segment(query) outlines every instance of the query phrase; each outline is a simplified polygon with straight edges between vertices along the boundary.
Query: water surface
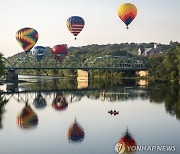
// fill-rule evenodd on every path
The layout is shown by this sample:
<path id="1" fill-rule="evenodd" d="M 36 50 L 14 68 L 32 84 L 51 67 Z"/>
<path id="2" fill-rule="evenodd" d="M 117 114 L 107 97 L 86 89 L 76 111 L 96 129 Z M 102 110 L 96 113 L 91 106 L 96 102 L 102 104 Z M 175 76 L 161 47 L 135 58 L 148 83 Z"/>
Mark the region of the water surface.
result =
<path id="1" fill-rule="evenodd" d="M 4 90 L 0 95 L 1 99 L 0 108 L 0 153 L 5 154 L 66 154 L 116 154 L 114 147 L 119 140 L 123 137 L 127 129 L 138 145 L 171 145 L 176 146 L 176 151 L 167 153 L 180 153 L 180 101 L 180 94 L 179 87 L 174 87 L 163 84 L 150 84 L 147 86 L 139 86 L 136 81 L 112 81 L 108 80 L 102 81 L 91 81 L 82 89 L 78 87 L 78 82 L 73 79 L 44 79 L 36 83 L 36 79 L 29 83 L 24 83 L 12 86 L 8 89 L 6 84 L 0 88 Z M 136 153 L 158 153 L 157 151 L 149 152 L 136 151 Z M 118 114 L 111 114 L 107 112 L 112 110 L 120 113 Z"/>

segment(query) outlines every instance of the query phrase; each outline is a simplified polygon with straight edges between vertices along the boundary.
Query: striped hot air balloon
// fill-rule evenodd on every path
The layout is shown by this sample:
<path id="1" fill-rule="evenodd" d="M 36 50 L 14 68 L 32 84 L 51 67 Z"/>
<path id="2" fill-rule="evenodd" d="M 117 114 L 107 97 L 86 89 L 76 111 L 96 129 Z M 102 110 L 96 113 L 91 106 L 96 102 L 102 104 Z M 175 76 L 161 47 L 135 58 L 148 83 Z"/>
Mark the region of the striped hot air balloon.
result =
<path id="1" fill-rule="evenodd" d="M 118 9 L 118 15 L 122 21 L 126 24 L 128 30 L 128 25 L 134 20 L 137 14 L 137 10 L 136 6 L 130 3 L 127 3 L 120 5 Z"/>
<path id="2" fill-rule="evenodd" d="M 38 116 L 36 114 L 31 108 L 27 103 L 21 112 L 18 116 L 17 118 L 17 122 L 18 126 L 20 126 L 22 128 L 26 129 L 30 129 L 35 128 L 38 124 Z"/>
<path id="3" fill-rule="evenodd" d="M 81 32 L 84 27 L 85 23 L 83 19 L 84 18 L 82 18 L 78 16 L 72 16 L 68 18 L 67 21 L 67 27 L 71 33 L 75 36 L 75 40 L 76 40 L 76 36 Z"/>
<path id="4" fill-rule="evenodd" d="M 16 40 L 17 40 L 19 44 L 23 49 L 26 53 L 30 51 L 36 43 L 38 39 L 38 33 L 35 29 L 31 28 L 26 27 L 28 28 L 23 28 L 18 31 L 17 30 L 16 36 Z"/>

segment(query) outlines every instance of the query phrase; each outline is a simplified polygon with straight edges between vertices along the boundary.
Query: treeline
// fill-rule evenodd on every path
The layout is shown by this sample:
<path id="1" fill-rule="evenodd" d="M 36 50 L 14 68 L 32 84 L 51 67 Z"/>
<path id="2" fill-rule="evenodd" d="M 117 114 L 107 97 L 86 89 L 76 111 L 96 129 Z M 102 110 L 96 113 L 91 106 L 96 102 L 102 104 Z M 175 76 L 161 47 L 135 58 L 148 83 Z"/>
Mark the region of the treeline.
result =
<path id="1" fill-rule="evenodd" d="M 154 48 L 154 44 L 157 44 L 153 42 L 149 42 L 151 43 L 127 43 L 115 44 L 99 45 L 95 44 L 79 47 L 70 47 L 69 50 L 69 54 L 78 56 L 77 55 L 83 58 L 95 57 L 100 56 L 108 55 L 117 56 L 134 56 L 138 54 L 138 49 L 141 48 Z M 175 46 L 178 42 L 170 42 L 169 45 L 162 44 L 158 44 L 158 46 L 161 50 L 161 52 L 165 52 L 166 50 Z"/>
<path id="2" fill-rule="evenodd" d="M 92 59 L 96 57 L 107 56 L 121 56 L 125 58 L 139 58 L 143 59 L 146 63 L 147 69 L 148 67 L 150 77 L 156 80 L 160 80 L 164 81 L 166 80 L 179 81 L 179 43 L 170 41 L 169 45 L 163 44 L 157 44 L 158 48 L 154 54 L 149 57 L 138 56 L 138 49 L 152 48 L 153 50 L 155 44 L 154 42 L 146 43 L 127 43 L 115 44 L 99 45 L 95 44 L 79 47 L 69 47 L 68 58 L 66 57 L 62 63 L 56 63 L 54 58 L 50 57 L 49 55 L 44 58 L 41 62 L 41 64 L 38 63 L 36 59 L 27 59 L 23 66 L 29 66 L 33 67 L 42 66 L 50 66 L 54 67 L 55 66 L 60 67 L 65 66 L 69 66 L 70 62 L 74 66 L 82 66 L 84 62 L 88 59 Z M 76 75 L 76 70 L 40 70 L 42 71 L 36 70 L 24 70 L 19 72 L 22 74 L 39 75 L 48 75 L 67 76 L 71 76 Z M 112 76 L 114 77 L 131 76 L 131 77 L 135 75 L 134 72 L 122 72 L 112 71 L 94 70 L 96 71 L 91 71 L 91 75 L 96 76 Z M 25 52 L 22 52 L 8 58 L 11 63 L 18 59 L 26 56 Z M 114 63 L 113 62 L 113 59 L 108 58 L 107 60 L 102 62 L 104 67 Z M 27 54 L 31 57 L 34 56 L 30 53 Z M 50 48 L 48 47 L 48 53 L 50 53 Z M 53 64 L 48 64 L 47 62 L 51 62 Z"/>
<path id="3" fill-rule="evenodd" d="M 169 81 L 177 83 L 179 82 L 180 84 L 180 45 L 179 43 L 176 47 L 168 49 L 166 53 L 164 54 L 155 54 L 150 57 L 147 64 L 148 69 L 150 77 L 154 79 L 154 80 Z"/>
<path id="4" fill-rule="evenodd" d="M 5 70 L 4 69 L 5 67 L 2 59 L 3 57 L 3 56 L 0 52 L 0 83 L 5 74 Z"/>
<path id="5" fill-rule="evenodd" d="M 138 53 L 138 49 L 141 48 L 153 48 L 156 43 L 152 42 L 150 43 L 129 43 L 113 44 L 101 45 L 95 44 L 79 47 L 69 47 L 68 50 L 68 56 L 74 56 L 82 60 L 82 61 L 87 59 L 91 57 L 95 57 L 108 55 L 117 56 L 136 56 Z M 169 45 L 163 44 L 158 44 L 158 46 L 161 50 L 161 52 L 165 52 L 167 49 L 172 48 L 178 44 L 178 42 L 170 42 L 170 44 Z M 25 53 L 23 52 L 16 54 L 11 57 L 8 57 L 9 61 L 14 61 L 16 58 L 25 56 Z M 48 46 L 48 52 L 50 52 L 50 48 Z M 79 63 L 78 60 L 77 63 Z"/>

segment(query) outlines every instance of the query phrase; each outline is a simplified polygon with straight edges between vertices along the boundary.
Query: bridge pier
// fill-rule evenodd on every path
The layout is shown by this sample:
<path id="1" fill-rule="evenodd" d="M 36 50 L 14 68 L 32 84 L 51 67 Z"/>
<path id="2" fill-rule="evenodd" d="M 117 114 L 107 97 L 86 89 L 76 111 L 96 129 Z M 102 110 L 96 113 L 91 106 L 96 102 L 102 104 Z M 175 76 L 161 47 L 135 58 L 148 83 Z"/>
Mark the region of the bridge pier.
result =
<path id="1" fill-rule="evenodd" d="M 9 82 L 18 82 L 18 74 L 16 70 L 14 69 L 9 69 L 7 73 L 6 80 Z"/>
<path id="2" fill-rule="evenodd" d="M 82 70 L 78 69 L 80 70 L 77 70 L 77 77 L 78 89 L 80 89 L 87 88 L 89 84 L 90 74 L 89 69 L 88 71 Z"/>
<path id="3" fill-rule="evenodd" d="M 148 77 L 148 70 L 143 70 L 145 71 L 137 71 L 136 74 L 137 75 L 141 77 Z"/>

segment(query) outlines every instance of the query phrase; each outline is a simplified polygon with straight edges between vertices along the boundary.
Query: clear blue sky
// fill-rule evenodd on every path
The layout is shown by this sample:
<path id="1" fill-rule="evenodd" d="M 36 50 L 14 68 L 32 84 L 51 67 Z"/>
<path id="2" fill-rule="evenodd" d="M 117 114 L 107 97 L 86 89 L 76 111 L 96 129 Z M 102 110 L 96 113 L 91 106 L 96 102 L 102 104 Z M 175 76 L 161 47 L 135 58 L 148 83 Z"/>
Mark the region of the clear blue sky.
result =
<path id="1" fill-rule="evenodd" d="M 36 45 L 48 46 L 52 47 L 57 44 L 68 44 L 68 46 L 81 46 L 91 44 L 101 44 L 129 42 L 146 42 L 169 43 L 170 40 L 176 41 L 180 41 L 180 0 L 128 0 L 130 1 L 122 0 L 28 0 L 30 1 L 22 0 L 0 0 L 0 32 L 1 36 L 0 43 L 0 50 L 6 57 L 22 51 L 14 36 L 18 30 L 25 27 L 31 27 L 37 30 L 39 34 L 39 39 Z M 125 24 L 118 18 L 117 11 L 118 6 L 126 2 L 134 3 L 138 9 L 138 14 L 135 20 L 131 23 L 129 31 L 127 30 Z M 66 21 L 69 16 L 76 15 L 83 17 L 85 21 L 85 27 L 78 37 L 76 41 L 74 40 L 74 36 L 69 32 L 66 26 Z"/>

